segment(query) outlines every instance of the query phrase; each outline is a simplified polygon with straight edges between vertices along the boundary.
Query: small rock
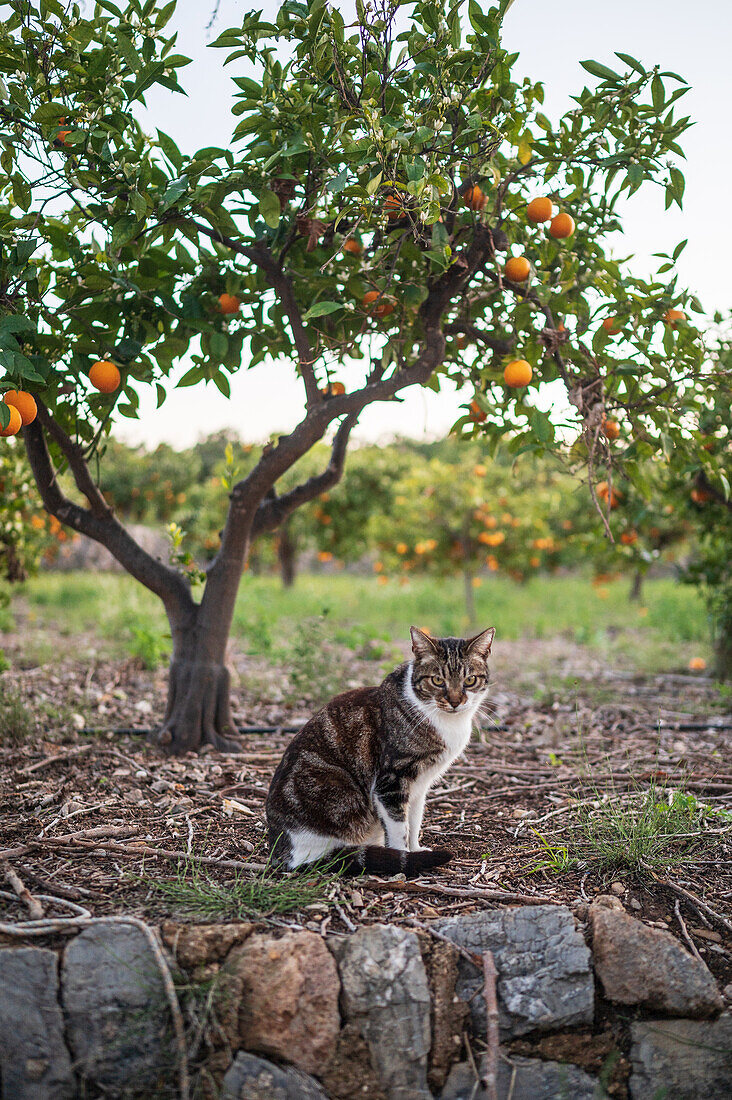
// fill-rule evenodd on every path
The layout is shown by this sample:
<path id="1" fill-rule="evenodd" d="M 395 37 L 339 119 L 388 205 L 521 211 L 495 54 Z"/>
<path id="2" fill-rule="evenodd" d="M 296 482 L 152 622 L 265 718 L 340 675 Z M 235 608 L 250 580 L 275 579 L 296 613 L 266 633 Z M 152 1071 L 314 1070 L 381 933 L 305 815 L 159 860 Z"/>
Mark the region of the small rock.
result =
<path id="1" fill-rule="evenodd" d="M 221 1100 L 329 1100 L 315 1079 L 291 1067 L 280 1067 L 254 1055 L 240 1052 L 223 1078 L 221 1096 Z"/>
<path id="2" fill-rule="evenodd" d="M 723 998 L 727 1004 L 732 1004 L 732 981 L 723 988 L 722 993 Z"/>
<path id="3" fill-rule="evenodd" d="M 599 1095 L 599 1082 L 575 1065 L 520 1057 L 501 1051 L 497 1071 L 497 1090 L 498 1100 L 562 1100 L 567 1096 L 575 1100 L 592 1100 Z M 488 1100 L 488 1093 L 476 1081 L 475 1073 L 470 1063 L 464 1062 L 453 1067 L 439 1100 Z"/>
<path id="4" fill-rule="evenodd" d="M 81 730 L 85 727 L 86 723 L 84 716 L 78 713 L 72 713 L 70 717 L 71 722 L 75 729 Z"/>
<path id="5" fill-rule="evenodd" d="M 148 700 L 142 699 L 135 703 L 135 708 L 140 715 L 150 715 L 153 711 L 153 706 Z"/>
<path id="6" fill-rule="evenodd" d="M 726 1014 L 713 1022 L 659 1019 L 632 1023 L 630 1057 L 633 1071 L 629 1083 L 632 1100 L 648 1100 L 652 1097 L 666 1096 L 671 1100 L 721 1100 L 732 1095 L 732 1016 Z"/>
<path id="7" fill-rule="evenodd" d="M 612 883 L 610 887 L 611 893 L 617 897 L 621 897 L 624 895 L 626 888 L 624 884 L 620 880 Z"/>
<path id="8" fill-rule="evenodd" d="M 66 948 L 62 968 L 62 997 L 67 1037 L 79 1075 L 114 1097 L 126 1091 L 155 1095 L 165 1077 L 173 1079 L 177 1060 L 172 1041 L 172 1025 L 162 978 L 147 938 L 141 930 L 122 921 L 90 926 L 79 934 Z"/>
<path id="9" fill-rule="evenodd" d="M 485 911 L 435 922 L 435 928 L 453 942 L 477 954 L 492 950 L 498 975 L 497 988 L 501 1035 L 505 1038 L 522 1035 L 535 1029 L 545 1031 L 593 1021 L 594 986 L 590 963 L 590 954 L 569 910 L 565 906 L 539 905 L 505 910 Z M 482 973 L 471 962 L 460 957 L 457 993 L 470 1006 L 473 1029 L 477 1035 L 484 1036 L 486 1023 Z"/>
<path id="10" fill-rule="evenodd" d="M 340 1026 L 339 1000 L 340 986 L 336 965 L 321 936 L 308 932 L 292 932 L 278 939 L 263 935 L 253 935 L 241 946 L 232 949 L 222 970 L 221 998 L 232 1045 L 272 1055 L 284 1060 L 309 1073 L 321 1069 L 333 1055 Z"/>
<path id="11" fill-rule="evenodd" d="M 641 903 L 635 898 L 631 898 L 629 902 L 629 907 L 636 911 L 641 911 L 642 907 Z"/>
<path id="12" fill-rule="evenodd" d="M 189 969 L 199 966 L 222 961 L 233 946 L 242 943 L 252 934 L 256 926 L 250 923 L 210 924 L 212 925 L 185 925 L 168 920 L 161 925 L 161 934 L 164 942 L 180 965 Z"/>
<path id="13" fill-rule="evenodd" d="M 593 900 L 592 905 L 594 907 L 612 909 L 619 911 L 625 911 L 622 902 L 616 897 L 612 895 L 606 895 L 600 894 Z"/>
<path id="14" fill-rule="evenodd" d="M 704 964 L 683 949 L 671 933 L 648 927 L 627 913 L 592 906 L 590 916 L 593 934 L 593 953 L 595 969 L 608 999 L 617 1003 L 638 1005 L 677 1016 L 706 1017 L 719 1013 L 723 1005 L 713 977 Z"/>
<path id="15" fill-rule="evenodd" d="M 431 1094 L 427 1086 L 427 1058 L 430 1048 L 430 992 L 416 934 L 401 928 L 392 926 L 375 925 L 361 928 L 354 934 L 331 945 L 338 961 L 342 986 L 342 1008 L 346 1022 L 355 1025 L 369 1048 L 371 1062 L 381 1087 L 389 1100 L 430 1100 Z"/>
<path id="16" fill-rule="evenodd" d="M 77 1095 L 77 1088 L 64 1038 L 64 1023 L 58 999 L 59 989 L 57 958 L 55 953 L 47 949 L 23 947 L 0 949 L 0 1095 L 7 1100 L 70 1100 Z"/>

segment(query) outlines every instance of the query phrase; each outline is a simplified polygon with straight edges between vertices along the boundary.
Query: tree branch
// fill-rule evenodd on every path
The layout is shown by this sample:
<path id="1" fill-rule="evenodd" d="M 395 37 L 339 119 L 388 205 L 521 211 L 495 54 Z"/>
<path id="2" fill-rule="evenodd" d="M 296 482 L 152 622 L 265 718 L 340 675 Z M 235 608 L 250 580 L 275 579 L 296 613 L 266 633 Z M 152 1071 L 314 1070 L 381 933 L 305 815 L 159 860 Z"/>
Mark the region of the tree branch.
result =
<path id="1" fill-rule="evenodd" d="M 64 430 L 54 419 L 40 398 L 36 398 L 39 420 L 48 433 L 56 442 L 67 459 L 77 487 L 89 502 L 92 513 L 102 520 L 112 515 L 112 510 L 105 500 L 100 490 L 93 480 L 83 455 L 82 448 L 72 440 Z"/>
<path id="2" fill-rule="evenodd" d="M 298 357 L 299 368 L 304 382 L 308 407 L 320 404 L 323 399 L 318 388 L 313 366 L 316 359 L 294 293 L 291 281 L 276 261 L 270 250 L 260 245 L 247 246 L 193 218 L 180 218 L 179 221 L 184 222 L 212 240 L 223 245 L 232 251 L 252 261 L 263 271 L 277 295 L 289 320 Z"/>
<path id="3" fill-rule="evenodd" d="M 103 515 L 88 510 L 71 501 L 62 491 L 48 449 L 40 417 L 22 430 L 23 437 L 30 465 L 45 508 L 67 526 L 103 545 L 122 566 L 125 570 L 162 600 L 167 609 L 195 613 L 196 607 L 184 578 L 176 571 L 143 550 L 113 515 L 106 505 Z"/>
<path id="4" fill-rule="evenodd" d="M 274 530 L 300 506 L 312 500 L 338 483 L 342 477 L 349 436 L 358 419 L 357 414 L 352 414 L 341 422 L 335 436 L 328 465 L 323 472 L 310 478 L 282 496 L 268 495 L 260 505 L 255 516 L 252 532 L 253 538 L 266 531 Z"/>
<path id="5" fill-rule="evenodd" d="M 470 337 L 473 341 L 484 344 L 497 354 L 502 355 L 508 354 L 514 349 L 515 341 L 513 337 L 500 338 L 492 336 L 470 322 L 451 322 L 442 327 L 446 335 L 464 334 Z"/>

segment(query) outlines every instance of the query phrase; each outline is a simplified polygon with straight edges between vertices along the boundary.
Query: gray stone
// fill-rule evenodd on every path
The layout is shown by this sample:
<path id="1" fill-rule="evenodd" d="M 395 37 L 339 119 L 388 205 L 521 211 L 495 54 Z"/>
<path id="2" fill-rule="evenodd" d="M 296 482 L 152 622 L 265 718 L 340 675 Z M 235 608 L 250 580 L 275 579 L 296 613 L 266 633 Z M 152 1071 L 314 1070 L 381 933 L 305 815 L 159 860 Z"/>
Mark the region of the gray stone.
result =
<path id="1" fill-rule="evenodd" d="M 498 1100 L 572 1100 L 594 1100 L 605 1095 L 597 1079 L 592 1077 L 575 1065 L 507 1055 L 501 1052 L 497 1073 L 497 1090 Z M 480 1086 L 476 1089 L 475 1071 L 467 1061 L 453 1067 L 439 1100 L 487 1100 L 488 1093 Z"/>
<path id="2" fill-rule="evenodd" d="M 498 975 L 497 984 L 500 1034 L 503 1039 L 522 1035 L 535 1029 L 544 1031 L 592 1022 L 594 989 L 589 952 L 569 910 L 562 906 L 543 905 L 504 910 L 491 910 L 434 922 L 434 927 L 453 942 L 477 954 L 492 950 Z M 486 1022 L 482 972 L 461 956 L 456 991 L 470 1005 L 473 1028 L 481 1037 L 485 1034 Z"/>
<path id="3" fill-rule="evenodd" d="M 725 1014 L 714 1022 L 674 1019 L 661 1019 L 632 1023 L 631 1028 L 631 1058 L 632 1072 L 629 1085 L 632 1100 L 721 1100 L 732 1095 L 732 1016 Z"/>
<path id="4" fill-rule="evenodd" d="M 313 1078 L 303 1072 L 291 1067 L 282 1068 L 252 1054 L 239 1053 L 223 1078 L 221 1100 L 327 1100 L 327 1096 Z"/>
<path id="5" fill-rule="evenodd" d="M 0 1095 L 3 1100 L 65 1100 L 77 1094 L 70 1056 L 64 1040 L 62 1015 L 58 999 L 59 990 L 57 956 L 48 949 L 21 947 L 0 950 Z"/>
<path id="6" fill-rule="evenodd" d="M 641 1006 L 650 1010 L 677 1016 L 706 1017 L 718 1014 L 723 1009 L 723 1002 L 712 975 L 703 962 L 688 953 L 669 932 L 647 926 L 625 912 L 593 906 L 589 909 L 593 935 L 593 956 L 596 975 L 600 980 L 607 998 L 617 1003 Z"/>
<path id="7" fill-rule="evenodd" d="M 148 942 L 141 929 L 119 922 L 92 926 L 76 937 L 66 949 L 62 971 L 62 995 L 68 1038 L 79 1074 L 112 1095 L 156 1094 L 175 1074 L 176 1058 L 172 1038 L 172 1025 L 161 975 Z"/>
<path id="8" fill-rule="evenodd" d="M 431 1094 L 427 1086 L 427 1062 L 430 1045 L 430 994 L 417 936 L 403 928 L 376 925 L 363 928 L 332 946 L 338 960 L 342 986 L 341 1006 L 347 1023 L 355 1023 L 368 1046 L 372 1065 L 381 1086 L 390 1100 L 429 1100 Z"/>

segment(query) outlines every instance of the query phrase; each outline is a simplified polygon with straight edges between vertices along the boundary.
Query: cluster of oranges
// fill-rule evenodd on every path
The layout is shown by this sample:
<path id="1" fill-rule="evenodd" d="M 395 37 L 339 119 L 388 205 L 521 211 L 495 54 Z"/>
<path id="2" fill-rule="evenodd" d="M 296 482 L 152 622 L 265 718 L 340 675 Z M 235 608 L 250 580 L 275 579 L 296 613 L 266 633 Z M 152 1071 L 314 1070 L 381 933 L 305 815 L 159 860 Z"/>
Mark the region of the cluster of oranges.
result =
<path id="1" fill-rule="evenodd" d="M 0 427 L 0 437 L 9 437 L 17 435 L 21 428 L 34 422 L 37 415 L 37 403 L 32 394 L 23 390 L 10 390 L 2 397 L 10 412 L 10 419 L 5 428 Z M 88 377 L 93 387 L 101 393 L 108 394 L 116 391 L 121 383 L 121 375 L 116 365 L 109 360 L 98 360 L 91 367 Z"/>

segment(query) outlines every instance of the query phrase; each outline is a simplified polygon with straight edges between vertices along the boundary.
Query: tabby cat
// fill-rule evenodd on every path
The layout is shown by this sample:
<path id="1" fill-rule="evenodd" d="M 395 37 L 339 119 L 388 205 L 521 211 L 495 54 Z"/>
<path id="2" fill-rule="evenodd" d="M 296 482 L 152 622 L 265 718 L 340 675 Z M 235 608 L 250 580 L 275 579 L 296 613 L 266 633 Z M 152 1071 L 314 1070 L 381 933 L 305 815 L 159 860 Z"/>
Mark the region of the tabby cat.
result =
<path id="1" fill-rule="evenodd" d="M 400 666 L 377 687 L 356 689 L 336 696 L 304 725 L 288 746 L 272 779 L 266 805 L 270 849 L 275 863 L 290 869 L 327 857 L 346 871 L 414 875 L 450 861 L 450 851 L 420 848 L 419 839 L 427 792 L 468 744 L 474 718 L 489 689 L 487 663 L 495 631 L 492 627 L 469 639 L 437 638 L 411 627 L 413 660 Z"/>

